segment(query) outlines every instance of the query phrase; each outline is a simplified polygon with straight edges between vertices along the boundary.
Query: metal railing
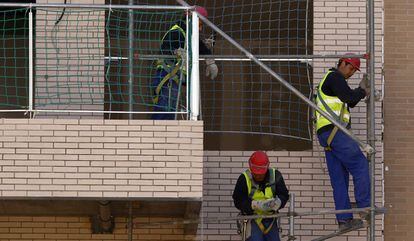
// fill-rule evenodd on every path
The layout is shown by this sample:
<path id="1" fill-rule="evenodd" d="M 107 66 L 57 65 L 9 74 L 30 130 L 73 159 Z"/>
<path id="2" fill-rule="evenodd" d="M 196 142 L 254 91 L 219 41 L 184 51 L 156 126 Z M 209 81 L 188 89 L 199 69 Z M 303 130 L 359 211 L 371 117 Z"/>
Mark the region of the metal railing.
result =
<path id="1" fill-rule="evenodd" d="M 226 222 L 239 222 L 243 225 L 237 227 L 243 228 L 239 233 L 242 238 L 246 238 L 246 234 L 244 232 L 248 221 L 260 218 L 262 219 L 267 218 L 275 218 L 277 219 L 288 218 L 288 233 L 283 237 L 287 237 L 289 241 L 298 239 L 295 234 L 295 218 L 302 217 L 316 216 L 320 215 L 341 214 L 350 213 L 359 214 L 363 214 L 371 219 L 370 215 L 374 215 L 374 220 L 376 215 L 381 215 L 385 214 L 386 210 L 384 207 L 377 207 L 372 210 L 370 207 L 364 208 L 356 208 L 341 210 L 337 210 L 327 209 L 323 210 L 299 212 L 295 211 L 295 194 L 290 192 L 289 203 L 289 207 L 288 212 L 282 212 L 269 215 L 243 215 L 223 217 L 201 217 L 198 219 L 186 219 L 173 221 L 151 222 L 144 224 L 141 222 L 136 224 L 141 228 L 151 227 L 165 225 L 176 225 L 199 224 L 204 228 L 204 224 Z M 337 230 L 332 231 L 329 235 L 317 237 L 313 240 L 325 240 L 325 237 L 332 237 L 341 235 L 348 232 L 371 226 L 370 225 L 365 224 L 355 229 L 350 229 L 340 232 Z M 129 217 L 129 219 L 133 219 L 133 217 Z M 204 240 L 202 236 L 200 240 Z"/>
<path id="2" fill-rule="evenodd" d="M 134 40 L 134 22 L 133 18 L 135 13 L 131 10 L 169 10 L 180 11 L 180 10 L 189 12 L 193 7 L 176 6 L 170 5 L 133 5 L 131 1 L 128 5 L 79 4 L 27 3 L 0 3 L 0 7 L 17 8 L 27 8 L 28 14 L 28 43 L 27 47 L 28 53 L 27 99 L 28 99 L 27 105 L 20 108 L 1 108 L 0 112 L 23 112 L 31 117 L 39 113 L 71 113 L 128 114 L 131 120 L 133 114 L 182 114 L 187 115 L 189 119 L 197 120 L 199 116 L 199 101 L 200 95 L 198 85 L 199 78 L 198 74 L 192 74 L 192 80 L 189 79 L 191 75 L 186 75 L 186 82 L 191 84 L 192 89 L 197 90 L 191 93 L 188 84 L 187 87 L 186 95 L 183 99 L 187 102 L 182 104 L 183 108 L 178 108 L 174 111 L 152 111 L 152 103 L 144 103 L 148 105 L 147 110 L 134 110 L 133 105 L 138 103 L 133 103 L 133 94 L 134 88 L 133 83 L 133 78 L 139 78 L 134 75 L 133 69 L 136 64 L 134 54 L 132 50 Z M 102 101 L 97 104 L 88 104 L 92 99 L 78 105 L 95 106 L 90 109 L 85 108 L 73 109 L 66 107 L 72 105 L 70 102 L 62 104 L 61 108 L 48 107 L 55 104 L 49 104 L 42 106 L 38 104 L 36 93 L 37 88 L 36 83 L 36 68 L 37 68 L 35 55 L 37 38 L 34 30 L 37 20 L 34 11 L 40 9 L 66 9 L 91 10 L 101 10 L 109 12 L 116 10 L 126 10 L 128 14 L 128 27 L 127 31 L 128 37 L 128 49 L 127 56 L 102 56 L 102 60 L 110 63 L 115 59 L 119 61 L 123 60 L 128 62 L 127 81 L 128 91 L 126 92 L 128 100 L 124 104 L 129 106 L 124 110 L 104 110 L 103 106 L 108 103 Z M 195 44 L 190 44 L 190 40 L 198 43 L 198 26 L 192 24 L 192 31 L 186 31 L 186 42 L 185 46 L 192 46 L 192 50 L 186 47 L 187 59 L 190 51 L 194 52 L 197 47 Z M 192 55 L 192 63 L 187 63 L 186 70 L 191 69 L 193 73 L 198 73 L 198 55 Z M 139 56 L 139 60 L 147 60 L 154 61 L 160 58 L 171 57 L 171 56 L 153 54 L 147 55 Z M 197 18 L 197 14 L 186 14 L 186 24 L 189 25 L 191 16 Z M 100 93 L 103 99 L 106 93 Z M 194 107 L 195 113 L 190 108 L 190 106 Z M 66 93 L 57 93 L 57 95 L 62 94 Z M 192 36 L 188 35 L 193 32 Z M 60 84 L 65 85 L 65 83 Z"/>

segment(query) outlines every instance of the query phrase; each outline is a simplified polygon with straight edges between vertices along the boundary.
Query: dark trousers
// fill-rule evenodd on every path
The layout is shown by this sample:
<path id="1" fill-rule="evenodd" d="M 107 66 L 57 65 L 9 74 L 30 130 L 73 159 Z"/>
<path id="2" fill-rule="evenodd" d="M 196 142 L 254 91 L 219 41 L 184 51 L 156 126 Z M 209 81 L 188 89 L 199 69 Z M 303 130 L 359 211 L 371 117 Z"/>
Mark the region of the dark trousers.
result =
<path id="1" fill-rule="evenodd" d="M 156 103 L 154 107 L 154 111 L 159 112 L 172 112 L 176 111 L 177 100 L 178 96 L 178 85 L 173 79 L 169 79 L 162 87 L 158 99 L 158 103 Z M 155 90 L 163 79 L 168 73 L 164 70 L 157 70 L 156 76 L 154 78 L 151 85 L 153 92 Z M 175 120 L 175 114 L 165 113 L 154 113 L 151 119 L 156 120 Z M 152 93 L 155 95 L 155 92 Z"/>
<path id="2" fill-rule="evenodd" d="M 368 162 L 358 145 L 357 142 L 352 139 L 340 130 L 338 130 L 330 146 L 332 150 L 325 152 L 328 170 L 333 191 L 336 210 L 350 209 L 351 205 L 348 192 L 349 184 L 349 174 L 352 174 L 354 185 L 354 192 L 357 205 L 358 208 L 370 207 L 370 180 Z M 327 147 L 327 140 L 331 132 L 332 131 L 326 131 L 318 135 L 319 141 L 323 147 Z M 352 213 L 348 213 L 344 214 L 337 214 L 336 216 L 338 220 L 342 220 L 349 219 L 353 217 Z"/>
<path id="3" fill-rule="evenodd" d="M 270 230 L 267 234 L 264 234 L 260 229 L 257 224 L 253 219 L 251 222 L 251 236 L 246 240 L 249 241 L 280 241 L 279 229 L 276 222 L 275 222 Z M 272 220 L 271 219 L 267 219 L 263 221 L 263 223 L 265 227 L 269 227 L 270 224 Z"/>

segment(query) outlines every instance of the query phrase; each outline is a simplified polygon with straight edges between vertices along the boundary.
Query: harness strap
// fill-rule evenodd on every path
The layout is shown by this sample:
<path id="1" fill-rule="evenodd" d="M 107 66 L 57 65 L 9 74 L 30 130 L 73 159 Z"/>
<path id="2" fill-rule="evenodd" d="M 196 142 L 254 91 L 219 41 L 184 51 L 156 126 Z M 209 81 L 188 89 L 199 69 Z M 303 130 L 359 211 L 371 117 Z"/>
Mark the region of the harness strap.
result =
<path id="1" fill-rule="evenodd" d="M 157 86 L 154 91 L 153 102 L 154 104 L 158 104 L 159 98 L 160 93 L 162 88 L 168 80 L 173 79 L 176 83 L 178 85 L 180 84 L 180 80 L 177 76 L 177 74 L 181 67 L 181 60 L 179 57 L 178 60 L 174 67 L 172 67 L 172 64 L 168 63 L 168 60 L 158 60 L 156 63 L 156 68 L 158 69 L 162 69 L 168 73 L 160 82 Z M 170 31 L 178 30 L 185 38 L 186 32 L 177 24 L 176 24 L 172 27 L 171 27 L 169 31 L 162 37 L 162 41 L 163 41 Z"/>
<path id="2" fill-rule="evenodd" d="M 269 169 L 270 173 L 269 174 L 269 181 L 265 188 L 270 187 L 274 196 L 275 192 L 276 194 L 276 184 L 280 179 L 279 175 L 276 178 L 276 170 L 272 169 Z M 267 229 L 262 222 L 262 219 L 256 219 L 255 222 L 263 233 L 264 234 L 266 234 L 270 231 L 273 226 L 275 222 L 276 218 L 273 218 L 271 223 Z M 247 173 L 251 183 L 251 189 L 249 194 L 249 198 L 253 199 L 254 194 L 258 189 L 258 185 L 254 180 L 250 171 L 247 172 Z"/>
<path id="3" fill-rule="evenodd" d="M 327 140 L 327 147 L 323 148 L 326 150 L 324 151 L 330 151 L 332 150 L 331 146 L 330 146 L 336 134 L 339 129 L 336 125 L 331 132 Z M 345 108 L 345 104 L 342 104 L 342 105 L 339 118 L 342 120 L 344 114 Z"/>
<path id="4" fill-rule="evenodd" d="M 272 221 L 272 223 L 268 226 L 270 227 L 266 228 L 265 227 L 262 222 L 258 223 L 259 222 L 256 222 L 259 228 L 263 233 L 264 234 L 270 233 L 269 232 L 273 226 L 276 219 L 277 218 L 273 218 Z"/>
<path id="5" fill-rule="evenodd" d="M 347 124 L 342 121 L 343 115 L 342 110 L 342 108 L 344 107 L 344 103 L 343 106 L 341 109 L 341 113 L 342 115 L 338 116 L 328 105 L 324 100 L 321 95 L 320 92 L 321 91 L 319 87 L 318 86 L 317 95 L 318 99 L 322 104 L 328 113 L 334 118 L 340 122 L 344 124 Z"/>
<path id="6" fill-rule="evenodd" d="M 170 79 L 173 79 L 178 85 L 179 83 L 179 81 L 177 77 L 177 73 L 179 70 L 181 65 L 177 64 L 172 71 L 165 76 L 164 77 L 160 82 L 154 91 L 153 103 L 156 104 L 158 104 L 159 98 L 160 93 L 162 88 L 166 82 Z"/>

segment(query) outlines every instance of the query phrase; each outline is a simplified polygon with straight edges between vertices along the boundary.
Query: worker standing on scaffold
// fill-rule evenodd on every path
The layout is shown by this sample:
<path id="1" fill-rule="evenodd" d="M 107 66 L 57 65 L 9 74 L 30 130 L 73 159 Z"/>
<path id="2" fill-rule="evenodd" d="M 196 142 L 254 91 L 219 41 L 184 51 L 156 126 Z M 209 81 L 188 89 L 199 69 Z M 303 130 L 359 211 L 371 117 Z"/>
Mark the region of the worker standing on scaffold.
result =
<path id="1" fill-rule="evenodd" d="M 266 153 L 259 151 L 255 151 L 249 159 L 249 168 L 239 176 L 233 194 L 233 200 L 236 208 L 240 210 L 243 215 L 266 215 L 275 214 L 280 209 L 284 207 L 289 198 L 289 193 L 281 173 L 277 170 L 273 168 L 269 168 L 269 159 Z M 279 230 L 276 218 L 259 218 L 254 220 L 249 220 L 244 231 L 248 241 L 280 241 Z"/>
<path id="2" fill-rule="evenodd" d="M 156 74 L 151 85 L 152 89 L 154 107 L 154 111 L 161 112 L 172 112 L 176 111 L 179 95 L 180 83 L 185 85 L 186 67 L 186 52 L 185 48 L 190 46 L 185 46 L 186 42 L 186 32 L 187 28 L 185 18 L 184 18 L 171 27 L 165 35 L 163 36 L 161 46 L 161 55 L 170 55 L 173 57 L 158 60 L 156 67 Z M 214 39 L 200 40 L 199 43 L 199 55 L 211 55 L 214 43 Z M 218 68 L 213 59 L 206 59 L 206 76 L 215 79 L 218 73 Z M 152 115 L 152 119 L 159 120 L 170 120 L 175 119 L 175 114 L 167 114 L 157 113 Z M 196 6 L 195 11 L 199 14 L 207 18 L 208 16 L 208 12 L 204 7 Z M 199 21 L 199 29 L 201 32 L 203 22 Z"/>
<path id="3" fill-rule="evenodd" d="M 349 182 L 349 174 L 353 175 L 355 197 L 358 208 L 370 207 L 370 182 L 368 162 L 358 145 L 356 141 L 352 139 L 336 127 L 327 119 L 317 112 L 316 115 L 316 121 L 317 135 L 320 143 L 325 149 L 326 160 L 334 197 L 336 210 L 351 209 L 351 205 L 348 192 Z M 349 129 L 351 128 L 351 121 L 349 108 L 355 107 L 359 101 L 369 95 L 370 91 L 366 76 L 363 77 L 357 89 L 351 89 L 346 81 L 357 71 L 360 71 L 360 59 L 356 57 L 351 58 L 341 58 L 338 63 L 336 68 L 330 69 L 319 84 L 317 88 L 317 95 L 316 100 L 317 106 L 331 115 Z M 352 213 L 336 214 L 340 230 L 343 230 L 362 225 L 362 219 L 354 219 Z M 349 56 L 353 54 L 345 54 Z"/>

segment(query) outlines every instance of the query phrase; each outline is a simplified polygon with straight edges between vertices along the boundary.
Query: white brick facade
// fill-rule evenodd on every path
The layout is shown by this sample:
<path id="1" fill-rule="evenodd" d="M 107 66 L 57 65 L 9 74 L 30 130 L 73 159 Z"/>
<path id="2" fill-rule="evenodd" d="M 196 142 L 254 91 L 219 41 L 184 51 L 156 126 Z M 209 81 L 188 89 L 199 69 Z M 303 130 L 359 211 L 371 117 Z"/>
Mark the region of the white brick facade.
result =
<path id="1" fill-rule="evenodd" d="M 4 198 L 23 197 L 75 197 L 156 198 L 168 197 L 179 198 L 202 198 L 202 157 L 203 153 L 202 138 L 202 122 L 187 121 L 107 120 L 19 119 L 1 119 L 0 123 L 1 167 L 0 180 L 0 197 Z"/>

